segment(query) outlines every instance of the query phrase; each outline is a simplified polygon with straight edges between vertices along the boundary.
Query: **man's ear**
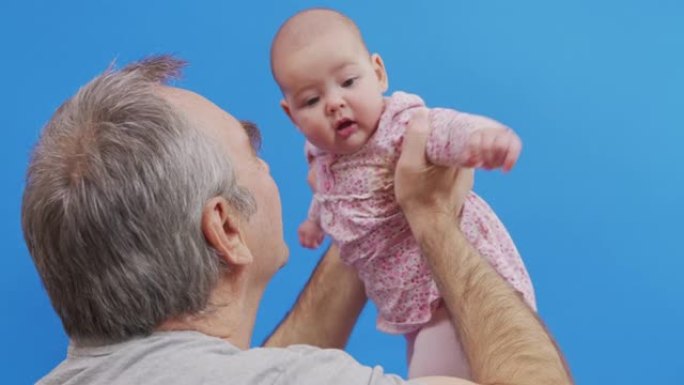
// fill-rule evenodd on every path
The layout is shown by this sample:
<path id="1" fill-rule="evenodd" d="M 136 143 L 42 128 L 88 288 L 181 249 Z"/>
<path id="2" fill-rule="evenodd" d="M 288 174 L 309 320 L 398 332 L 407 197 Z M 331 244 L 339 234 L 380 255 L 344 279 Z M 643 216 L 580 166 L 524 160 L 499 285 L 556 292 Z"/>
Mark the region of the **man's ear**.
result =
<path id="1" fill-rule="evenodd" d="M 202 211 L 201 228 L 205 238 L 211 247 L 215 249 L 223 260 L 230 266 L 246 266 L 252 262 L 252 256 L 246 244 L 242 231 L 242 219 L 230 206 L 226 199 L 219 197 L 214 197 L 207 201 Z"/>
<path id="2" fill-rule="evenodd" d="M 371 55 L 371 61 L 374 71 L 381 86 L 381 92 L 386 92 L 388 88 L 388 78 L 384 63 L 380 55 L 376 53 Z"/>
<path id="3" fill-rule="evenodd" d="M 285 113 L 290 119 L 294 124 L 294 121 L 292 117 L 290 108 L 288 103 L 287 102 L 285 98 L 281 99 L 280 104 L 281 107 Z"/>

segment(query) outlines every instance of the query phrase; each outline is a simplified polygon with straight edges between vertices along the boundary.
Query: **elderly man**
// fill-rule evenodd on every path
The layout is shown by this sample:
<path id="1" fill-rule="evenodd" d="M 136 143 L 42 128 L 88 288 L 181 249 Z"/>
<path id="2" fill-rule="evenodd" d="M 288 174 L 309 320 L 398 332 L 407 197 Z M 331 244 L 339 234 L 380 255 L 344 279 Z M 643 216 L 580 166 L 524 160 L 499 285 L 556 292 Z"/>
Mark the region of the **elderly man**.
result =
<path id="1" fill-rule="evenodd" d="M 255 125 L 239 121 L 198 94 L 164 85 L 165 81 L 179 74 L 183 62 L 169 57 L 155 57 L 97 76 L 60 107 L 44 130 L 30 162 L 22 213 L 26 242 L 47 291 L 71 341 L 66 360 L 41 380 L 40 384 L 273 384 L 402 384 L 401 378 L 361 365 L 341 351 L 296 344 L 342 348 L 365 300 L 362 286 L 352 272 L 339 262 L 334 248 L 326 254 L 293 309 L 263 348 L 250 349 L 250 339 L 261 296 L 272 275 L 287 261 L 288 251 L 283 239 L 279 194 L 266 164 L 256 155 L 261 137 Z M 466 173 L 427 166 L 423 156 L 428 127 L 426 116 L 419 116 L 411 123 L 396 177 L 396 196 L 435 274 L 464 345 L 476 381 L 483 383 L 531 384 L 565 384 L 571 381 L 559 352 L 535 316 L 478 254 L 456 233 L 453 215 L 471 182 Z M 465 384 L 470 382 L 451 378 L 426 378 L 416 380 L 426 384 Z"/>

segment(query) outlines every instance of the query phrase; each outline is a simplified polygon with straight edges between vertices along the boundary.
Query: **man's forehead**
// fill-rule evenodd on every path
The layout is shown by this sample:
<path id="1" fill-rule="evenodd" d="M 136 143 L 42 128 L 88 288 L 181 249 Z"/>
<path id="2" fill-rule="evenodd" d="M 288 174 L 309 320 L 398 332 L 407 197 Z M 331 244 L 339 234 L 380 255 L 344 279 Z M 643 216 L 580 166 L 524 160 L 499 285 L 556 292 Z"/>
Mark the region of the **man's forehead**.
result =
<path id="1" fill-rule="evenodd" d="M 197 93 L 186 89 L 167 86 L 160 86 L 160 94 L 173 105 L 181 110 L 187 115 L 226 115 L 226 117 L 233 120 L 238 121 L 225 111 L 221 109 L 208 99 Z"/>
<path id="2" fill-rule="evenodd" d="M 237 136 L 252 148 L 253 152 L 257 152 L 261 149 L 262 137 L 260 131 L 254 122 L 245 120 L 239 121 L 229 113 L 216 105 L 204 97 L 194 92 L 180 88 L 163 86 L 160 91 L 162 95 L 173 105 L 178 108 L 183 115 L 193 124 L 199 129 L 211 137 L 221 141 L 227 140 L 232 141 L 230 137 L 234 140 Z"/>
<path id="3" fill-rule="evenodd" d="M 203 122 L 202 126 L 206 125 L 213 126 L 220 122 L 224 124 L 229 124 L 237 127 L 241 126 L 238 120 L 206 98 L 199 94 L 189 90 L 173 87 L 164 86 L 160 88 L 160 94 L 172 105 L 177 108 L 189 120 L 195 122 Z M 214 124 L 205 124 L 210 122 Z"/>

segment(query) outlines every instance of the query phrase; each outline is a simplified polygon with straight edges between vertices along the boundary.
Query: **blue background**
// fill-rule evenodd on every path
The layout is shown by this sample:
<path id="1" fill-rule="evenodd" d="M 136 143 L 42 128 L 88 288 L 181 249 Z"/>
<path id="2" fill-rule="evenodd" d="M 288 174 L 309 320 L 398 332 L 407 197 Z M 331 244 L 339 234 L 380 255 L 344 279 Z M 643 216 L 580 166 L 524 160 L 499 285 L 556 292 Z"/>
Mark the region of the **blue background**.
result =
<path id="1" fill-rule="evenodd" d="M 279 94 L 268 69 L 269 42 L 280 23 L 297 10 L 314 5 L 329 5 L 346 13 L 359 24 L 371 49 L 384 55 L 392 88 L 420 93 L 429 104 L 491 115 L 516 129 L 524 140 L 524 152 L 515 170 L 509 174 L 478 172 L 476 190 L 492 204 L 515 238 L 535 282 L 541 314 L 563 349 L 579 384 L 684 384 L 684 333 L 682 223 L 684 216 L 684 180 L 680 165 L 684 132 L 684 2 L 673 0 L 550 1 L 546 0 L 436 1 L 413 2 L 389 1 L 350 2 L 336 1 L 135 1 L 131 0 L 49 1 L 3 1 L 0 5 L 0 72 L 4 83 L 0 97 L 1 158 L 0 227 L 0 383 L 23 384 L 37 380 L 63 358 L 67 342 L 26 251 L 19 224 L 21 194 L 28 155 L 40 129 L 58 105 L 115 59 L 121 64 L 152 53 L 175 53 L 191 61 L 181 85 L 205 95 L 236 116 L 256 121 L 265 132 L 264 154 L 282 191 L 286 236 L 291 248 L 290 261 L 269 288 L 256 326 L 254 344 L 260 343 L 288 309 L 320 254 L 298 247 L 295 230 L 309 203 L 302 149 L 303 140 L 278 108 Z M 383 365 L 391 371 L 405 373 L 403 338 L 383 335 L 374 330 L 374 309 L 368 306 L 348 348 L 362 363 Z"/>

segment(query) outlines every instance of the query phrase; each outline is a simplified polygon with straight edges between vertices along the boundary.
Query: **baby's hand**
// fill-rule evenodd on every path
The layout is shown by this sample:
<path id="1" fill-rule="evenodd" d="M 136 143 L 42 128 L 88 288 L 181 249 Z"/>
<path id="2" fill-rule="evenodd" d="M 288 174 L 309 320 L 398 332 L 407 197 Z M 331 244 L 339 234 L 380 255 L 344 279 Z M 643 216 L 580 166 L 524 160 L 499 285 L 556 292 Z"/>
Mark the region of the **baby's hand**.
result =
<path id="1" fill-rule="evenodd" d="M 299 239 L 301 245 L 307 248 L 313 249 L 319 247 L 323 241 L 325 234 L 321 227 L 313 221 L 308 219 L 299 226 L 298 231 Z"/>
<path id="2" fill-rule="evenodd" d="M 312 192 L 316 193 L 316 173 L 314 168 L 310 166 L 307 173 L 307 182 Z"/>
<path id="3" fill-rule="evenodd" d="M 469 138 L 464 155 L 465 160 L 462 165 L 465 167 L 481 167 L 487 169 L 503 168 L 503 171 L 510 171 L 517 161 L 521 151 L 522 145 L 521 141 L 517 134 L 509 128 L 487 128 L 478 130 L 472 133 Z"/>

